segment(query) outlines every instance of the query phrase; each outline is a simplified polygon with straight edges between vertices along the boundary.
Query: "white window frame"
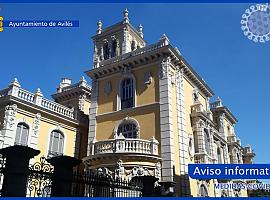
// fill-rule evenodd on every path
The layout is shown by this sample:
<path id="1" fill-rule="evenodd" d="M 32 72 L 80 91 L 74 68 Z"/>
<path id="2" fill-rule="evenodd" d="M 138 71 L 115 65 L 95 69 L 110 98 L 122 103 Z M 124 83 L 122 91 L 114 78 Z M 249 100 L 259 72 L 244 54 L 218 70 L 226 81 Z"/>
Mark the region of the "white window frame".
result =
<path id="1" fill-rule="evenodd" d="M 52 130 L 49 135 L 49 142 L 48 153 L 48 157 L 52 157 L 57 156 L 64 155 L 65 138 L 65 136 L 63 132 L 59 130 Z M 57 151 L 54 151 L 53 148 L 53 143 L 52 139 L 55 138 L 53 134 L 54 134 L 57 133 L 62 136 L 62 148 L 60 152 L 59 150 L 59 146 L 61 139 L 59 138 L 57 147 Z"/>
<path id="2" fill-rule="evenodd" d="M 30 131 L 30 127 L 27 123 L 23 122 L 19 122 L 16 127 L 15 139 L 14 144 L 17 145 L 28 146 L 29 140 Z M 21 140 L 23 131 L 24 129 L 24 127 L 26 127 L 27 133 L 27 139 L 26 144 L 22 144 Z M 17 141 L 16 140 L 18 134 L 17 130 L 18 132 L 18 128 L 20 126 L 21 128 L 20 129 L 19 138 L 19 142 Z"/>
<path id="3" fill-rule="evenodd" d="M 117 132 L 118 136 L 120 136 L 120 132 L 125 138 L 132 139 L 138 139 L 138 129 L 135 123 L 134 123 L 130 121 L 126 121 L 128 122 L 124 122 L 119 125 Z M 126 126 L 132 126 L 132 130 L 119 132 L 120 127 L 121 128 L 124 128 Z M 130 134 L 132 134 L 132 137 L 126 137 Z"/>
<path id="4" fill-rule="evenodd" d="M 118 132 L 119 127 L 124 124 L 131 124 L 131 123 L 135 125 L 137 132 L 137 139 L 141 138 L 140 137 L 140 126 L 138 121 L 134 118 L 127 117 L 125 118 L 124 119 L 119 121 L 114 128 L 114 137 L 115 139 L 119 137 Z"/>
<path id="5" fill-rule="evenodd" d="M 136 80 L 133 74 L 129 73 L 131 74 L 126 74 L 122 75 L 122 79 L 119 82 L 118 88 L 117 103 L 118 101 L 117 106 L 117 110 L 120 111 L 118 110 L 123 110 L 132 108 L 136 107 Z M 122 109 L 122 82 L 127 79 L 132 79 L 133 83 L 133 107 L 127 108 Z"/>

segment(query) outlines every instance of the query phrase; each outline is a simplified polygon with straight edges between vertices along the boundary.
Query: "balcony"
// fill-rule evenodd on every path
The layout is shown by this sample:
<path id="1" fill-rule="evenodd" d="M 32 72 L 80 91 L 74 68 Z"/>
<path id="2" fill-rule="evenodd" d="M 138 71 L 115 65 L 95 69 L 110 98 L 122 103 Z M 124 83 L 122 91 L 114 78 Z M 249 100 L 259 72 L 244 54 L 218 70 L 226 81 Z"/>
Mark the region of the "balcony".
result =
<path id="1" fill-rule="evenodd" d="M 168 45 L 168 40 L 162 38 L 160 41 L 154 44 L 141 48 L 137 49 L 137 50 L 126 53 L 122 55 L 111 58 L 104 60 L 96 62 L 98 61 L 95 61 L 94 64 L 94 68 L 98 68 L 100 66 L 102 67 L 112 63 L 116 63 L 126 59 L 130 57 L 134 57 L 140 55 L 159 49 L 167 45 Z"/>
<path id="2" fill-rule="evenodd" d="M 228 143 L 233 144 L 239 144 L 237 145 L 241 146 L 241 140 L 234 135 L 229 135 L 227 138 Z"/>
<path id="3" fill-rule="evenodd" d="M 118 153 L 132 153 L 143 154 L 154 155 L 158 155 L 158 141 L 154 138 L 150 139 L 152 140 L 134 139 L 119 138 L 117 139 L 111 139 L 102 141 L 94 142 L 90 145 L 92 145 L 91 150 L 91 155 L 103 154 Z"/>
<path id="4" fill-rule="evenodd" d="M 199 102 L 195 102 L 191 107 L 191 116 L 195 117 L 200 115 L 205 117 L 206 119 L 210 119 L 212 122 L 213 118 L 212 113 L 209 109 L 208 111 L 204 109 L 204 106 L 198 101 Z"/>
<path id="5" fill-rule="evenodd" d="M 158 149 L 159 142 L 153 137 L 149 140 L 139 139 L 135 139 L 120 137 L 122 138 L 111 139 L 99 141 L 94 141 L 90 143 L 89 150 L 89 156 L 84 158 L 84 162 L 88 165 L 93 165 L 98 161 L 102 161 L 102 163 L 116 159 L 129 160 L 135 160 L 155 162 L 161 160 L 159 156 Z M 108 162 L 111 163 L 113 162 Z"/>
<path id="6" fill-rule="evenodd" d="M 71 119 L 75 119 L 75 113 L 74 108 L 69 108 L 50 100 L 43 97 L 43 95 L 39 89 L 34 93 L 32 93 L 22 88 L 16 78 L 14 80 L 9 86 L 9 87 L 3 90 L 0 90 L 0 98 L 13 97 L 14 97 L 28 103 L 42 108 L 66 117 Z"/>

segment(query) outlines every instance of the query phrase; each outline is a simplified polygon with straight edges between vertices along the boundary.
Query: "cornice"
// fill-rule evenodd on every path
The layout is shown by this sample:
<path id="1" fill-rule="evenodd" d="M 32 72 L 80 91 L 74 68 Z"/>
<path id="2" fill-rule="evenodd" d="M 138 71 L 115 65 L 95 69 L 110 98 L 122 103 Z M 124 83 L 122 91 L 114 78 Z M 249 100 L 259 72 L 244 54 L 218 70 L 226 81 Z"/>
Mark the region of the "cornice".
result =
<path id="1" fill-rule="evenodd" d="M 170 44 L 162 46 L 160 43 L 157 43 L 152 45 L 148 46 L 142 48 L 107 60 L 100 62 L 100 67 L 89 70 L 85 72 L 87 75 L 93 79 L 97 79 L 111 74 L 120 72 L 124 67 L 129 67 L 133 68 L 153 62 L 160 60 L 165 56 L 170 56 L 171 60 L 175 67 L 177 67 L 183 71 L 184 75 L 190 79 L 203 93 L 207 97 L 211 97 L 215 94 L 210 88 L 187 62 Z"/>

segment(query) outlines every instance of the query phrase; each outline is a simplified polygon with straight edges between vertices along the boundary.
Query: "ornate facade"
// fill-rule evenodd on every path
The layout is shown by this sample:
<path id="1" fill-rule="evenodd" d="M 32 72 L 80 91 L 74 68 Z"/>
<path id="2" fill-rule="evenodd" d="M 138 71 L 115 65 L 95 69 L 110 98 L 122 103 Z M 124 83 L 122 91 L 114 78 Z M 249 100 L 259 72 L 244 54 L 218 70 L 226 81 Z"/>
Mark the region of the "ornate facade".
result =
<path id="1" fill-rule="evenodd" d="M 157 177 L 160 185 L 164 186 L 164 193 L 173 192 L 178 196 L 247 196 L 246 191 L 239 191 L 229 190 L 219 191 L 214 188 L 214 183 L 220 182 L 232 182 L 232 180 L 193 180 L 188 175 L 188 163 L 252 163 L 254 154 L 249 145 L 242 147 L 234 129 L 237 120 L 230 110 L 223 105 L 220 98 L 211 103 L 210 99 L 214 94 L 210 88 L 182 56 L 178 49 L 173 47 L 165 34 L 156 43 L 148 45 L 144 38 L 142 24 L 136 30 L 130 23 L 128 10 L 125 10 L 123 20 L 118 23 L 106 28 L 102 28 L 102 21 L 98 22 L 96 35 L 92 37 L 94 45 L 93 60 L 93 67 L 85 73 L 93 80 L 91 88 L 83 77 L 77 84 L 71 84 L 71 80 L 64 78 L 57 89 L 57 93 L 52 96 L 55 102 L 44 98 L 40 90 L 33 93 L 23 90 L 16 79 L 5 89 L 0 91 L 0 114 L 1 124 L 0 147 L 6 147 L 17 143 L 41 149 L 43 155 L 52 156 L 62 154 L 81 157 L 86 169 L 96 169 L 116 178 L 129 180 L 133 177 L 149 175 Z"/>

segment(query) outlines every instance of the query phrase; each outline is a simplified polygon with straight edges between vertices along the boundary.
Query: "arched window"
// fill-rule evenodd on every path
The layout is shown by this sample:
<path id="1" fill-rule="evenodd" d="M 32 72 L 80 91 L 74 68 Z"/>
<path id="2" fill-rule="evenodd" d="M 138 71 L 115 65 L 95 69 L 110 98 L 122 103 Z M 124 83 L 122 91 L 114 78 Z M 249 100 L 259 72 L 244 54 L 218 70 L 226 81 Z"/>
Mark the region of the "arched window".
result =
<path id="1" fill-rule="evenodd" d="M 119 125 L 117 132 L 118 136 L 119 136 L 121 132 L 122 134 L 125 138 L 138 138 L 138 131 L 137 127 L 134 123 L 130 122 L 123 122 L 123 123 Z"/>
<path id="2" fill-rule="evenodd" d="M 108 43 L 107 42 L 103 45 L 104 59 L 105 60 L 110 58 L 110 51 Z"/>
<path id="3" fill-rule="evenodd" d="M 29 126 L 24 123 L 19 123 L 17 126 L 15 141 L 16 146 L 17 145 L 20 145 L 27 146 L 28 142 L 29 128 Z"/>
<path id="4" fill-rule="evenodd" d="M 60 131 L 54 130 L 53 132 L 52 130 L 50 137 L 49 152 L 49 156 L 56 156 L 63 155 L 64 140 L 64 136 Z"/>
<path id="5" fill-rule="evenodd" d="M 205 149 L 208 155 L 210 155 L 211 151 L 210 142 L 210 137 L 208 132 L 207 129 L 204 129 L 204 133 L 205 145 Z"/>
<path id="6" fill-rule="evenodd" d="M 199 196 L 204 197 L 208 197 L 208 192 L 206 187 L 203 183 L 200 187 L 199 192 Z"/>
<path id="7" fill-rule="evenodd" d="M 131 78 L 126 78 L 128 79 L 124 79 L 121 83 L 121 109 L 130 108 L 132 108 L 134 105 L 135 99 L 135 95 L 133 79 Z"/>
<path id="8" fill-rule="evenodd" d="M 114 40 L 113 39 L 112 44 L 111 57 L 115 57 L 116 56 L 116 52 L 117 44 L 116 40 Z"/>
<path id="9" fill-rule="evenodd" d="M 227 131 L 228 135 L 231 135 L 231 131 L 229 126 L 227 126 Z"/>
<path id="10" fill-rule="evenodd" d="M 134 51 L 136 47 L 135 41 L 132 41 L 131 44 L 131 50 Z"/>
<path id="11" fill-rule="evenodd" d="M 223 162 L 222 161 L 221 150 L 219 146 L 217 149 L 217 159 L 219 164 Z"/>

